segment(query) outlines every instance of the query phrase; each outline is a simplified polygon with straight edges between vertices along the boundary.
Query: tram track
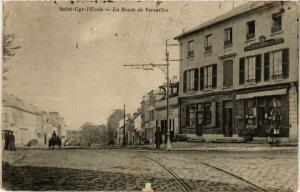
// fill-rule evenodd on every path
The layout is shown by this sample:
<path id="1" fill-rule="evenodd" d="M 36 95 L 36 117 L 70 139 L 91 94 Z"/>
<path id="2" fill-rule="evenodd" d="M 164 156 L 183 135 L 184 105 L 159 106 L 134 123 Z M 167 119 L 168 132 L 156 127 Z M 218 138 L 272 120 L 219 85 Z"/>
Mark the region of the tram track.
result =
<path id="1" fill-rule="evenodd" d="M 216 170 L 223 173 L 224 174 L 231 175 L 229 176 L 233 177 L 238 180 L 242 183 L 249 185 L 254 189 L 256 189 L 256 191 L 265 192 L 267 192 L 268 191 L 264 189 L 249 181 L 233 173 L 231 173 L 225 170 L 207 163 L 203 162 L 199 162 L 200 164 L 205 166 Z M 181 187 L 184 191 L 189 192 L 193 191 L 185 182 L 176 175 L 173 171 L 158 160 L 143 154 L 143 156 L 144 156 L 157 164 L 168 172 Z"/>
<path id="2" fill-rule="evenodd" d="M 180 186 L 183 190 L 183 191 L 187 192 L 191 192 L 193 190 L 182 180 L 169 168 L 157 160 L 148 156 L 143 154 L 143 156 L 159 165 L 161 167 L 169 173 L 173 178 Z"/>

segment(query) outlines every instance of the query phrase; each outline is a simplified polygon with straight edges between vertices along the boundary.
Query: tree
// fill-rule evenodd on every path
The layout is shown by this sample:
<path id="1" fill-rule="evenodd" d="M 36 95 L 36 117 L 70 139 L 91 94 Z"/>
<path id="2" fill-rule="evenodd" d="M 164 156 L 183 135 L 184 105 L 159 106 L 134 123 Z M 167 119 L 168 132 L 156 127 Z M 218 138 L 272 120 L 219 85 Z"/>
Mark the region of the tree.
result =
<path id="1" fill-rule="evenodd" d="M 7 22 L 6 24 L 8 16 L 7 14 L 4 18 L 3 23 L 3 59 L 4 63 L 3 68 L 3 80 L 7 80 L 7 79 L 4 74 L 9 71 L 9 69 L 7 65 L 7 61 L 11 58 L 15 56 L 17 48 L 18 49 L 22 47 L 14 45 L 15 39 L 15 34 L 7 32 Z"/>

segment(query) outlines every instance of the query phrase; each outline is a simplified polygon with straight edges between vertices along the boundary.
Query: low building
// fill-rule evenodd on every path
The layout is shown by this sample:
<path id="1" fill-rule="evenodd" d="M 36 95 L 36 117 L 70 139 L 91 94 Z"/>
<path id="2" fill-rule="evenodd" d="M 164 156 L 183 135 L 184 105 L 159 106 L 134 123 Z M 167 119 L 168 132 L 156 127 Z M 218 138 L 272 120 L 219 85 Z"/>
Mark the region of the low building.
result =
<path id="1" fill-rule="evenodd" d="M 43 138 L 42 129 L 42 117 L 41 113 L 38 108 L 32 105 L 26 103 L 22 100 L 12 96 L 4 95 L 3 98 L 2 122 L 2 134 L 7 131 L 13 131 L 15 138 L 15 144 L 20 146 L 21 145 L 23 146 L 28 145 L 31 140 L 36 140 L 41 142 Z"/>

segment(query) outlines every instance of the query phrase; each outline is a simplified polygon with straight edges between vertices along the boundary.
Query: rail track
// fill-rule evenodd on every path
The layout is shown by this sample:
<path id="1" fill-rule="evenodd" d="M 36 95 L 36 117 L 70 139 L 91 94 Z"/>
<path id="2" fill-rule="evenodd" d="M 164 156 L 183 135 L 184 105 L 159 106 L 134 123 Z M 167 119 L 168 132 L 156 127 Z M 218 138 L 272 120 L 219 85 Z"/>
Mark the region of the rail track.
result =
<path id="1" fill-rule="evenodd" d="M 157 160 L 146 155 L 142 155 L 145 157 L 149 159 L 154 162 L 167 171 L 180 186 L 183 190 L 183 191 L 187 192 L 191 192 L 193 190 L 185 183 L 183 182 L 185 181 L 183 181 L 169 168 Z"/>
<path id="2" fill-rule="evenodd" d="M 215 166 L 202 162 L 198 162 L 203 165 L 211 168 L 223 173 L 231 176 L 237 179 L 242 183 L 249 185 L 254 189 L 256 189 L 256 191 L 266 192 L 268 191 L 258 186 L 251 182 L 246 180 L 239 176 L 229 172 L 225 170 Z M 189 192 L 194 191 L 183 181 L 169 168 L 159 161 L 153 158 L 143 154 L 143 156 L 144 156 L 149 159 L 156 163 L 168 172 L 176 181 L 181 187 L 184 191 Z"/>

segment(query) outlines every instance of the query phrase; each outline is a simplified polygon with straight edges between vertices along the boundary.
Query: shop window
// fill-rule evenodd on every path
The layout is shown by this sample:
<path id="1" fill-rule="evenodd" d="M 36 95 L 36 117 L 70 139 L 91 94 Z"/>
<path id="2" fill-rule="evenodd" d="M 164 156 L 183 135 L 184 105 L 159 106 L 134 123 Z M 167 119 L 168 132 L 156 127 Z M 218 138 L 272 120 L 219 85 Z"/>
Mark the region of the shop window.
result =
<path id="1" fill-rule="evenodd" d="M 232 45 L 232 28 L 228 28 L 224 30 L 224 46 L 227 46 Z"/>
<path id="2" fill-rule="evenodd" d="M 188 126 L 195 126 L 196 124 L 196 107 L 195 105 L 191 105 L 188 107 L 187 122 Z"/>
<path id="3" fill-rule="evenodd" d="M 212 50 L 212 34 L 208 34 L 210 35 L 206 35 L 205 38 L 205 53 L 211 52 Z"/>
<path id="4" fill-rule="evenodd" d="M 247 22 L 247 33 L 246 38 L 247 40 L 252 39 L 255 37 L 255 21 L 254 20 L 252 21 Z"/>
<path id="5" fill-rule="evenodd" d="M 257 117 L 256 104 L 256 100 L 254 99 L 248 99 L 250 100 L 245 100 L 245 125 L 247 129 L 253 129 L 257 128 L 256 117 Z"/>
<path id="6" fill-rule="evenodd" d="M 274 33 L 280 31 L 281 31 L 282 27 L 282 14 L 280 13 L 275 13 L 277 14 L 273 14 L 272 17 L 272 25 L 271 32 Z"/>
<path id="7" fill-rule="evenodd" d="M 206 103 L 204 104 L 204 108 L 203 112 L 204 110 L 203 114 L 204 112 L 203 125 L 206 126 L 210 126 L 212 122 L 212 116 L 211 103 Z"/>
<path id="8" fill-rule="evenodd" d="M 194 55 L 194 42 L 195 41 L 191 40 L 189 41 L 188 42 L 188 57 L 193 57 Z"/>
<path id="9" fill-rule="evenodd" d="M 226 86 L 232 86 L 233 84 L 233 61 L 231 60 L 226 60 L 225 62 L 224 60 L 223 69 L 223 85 Z"/>

